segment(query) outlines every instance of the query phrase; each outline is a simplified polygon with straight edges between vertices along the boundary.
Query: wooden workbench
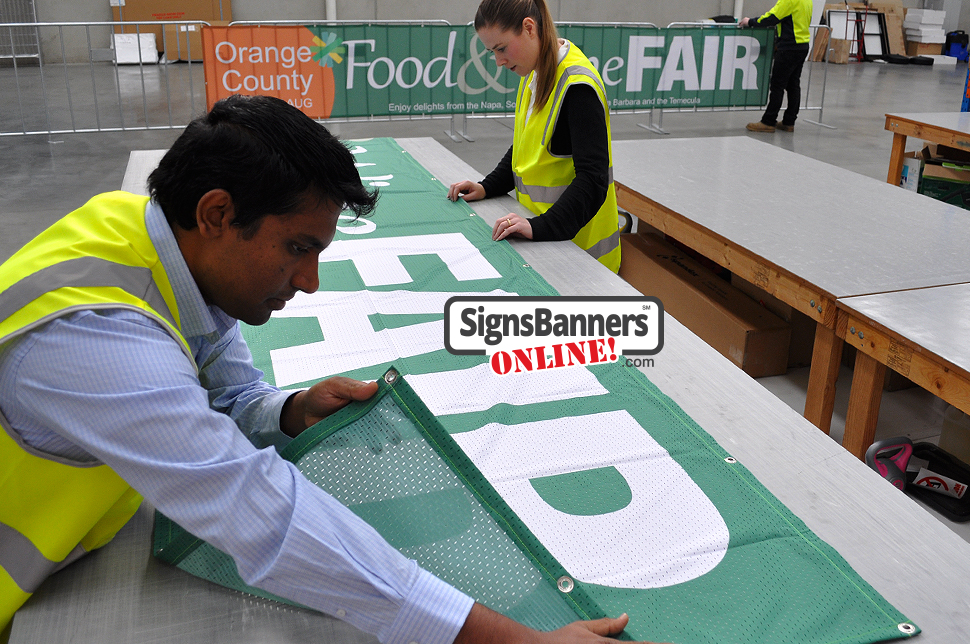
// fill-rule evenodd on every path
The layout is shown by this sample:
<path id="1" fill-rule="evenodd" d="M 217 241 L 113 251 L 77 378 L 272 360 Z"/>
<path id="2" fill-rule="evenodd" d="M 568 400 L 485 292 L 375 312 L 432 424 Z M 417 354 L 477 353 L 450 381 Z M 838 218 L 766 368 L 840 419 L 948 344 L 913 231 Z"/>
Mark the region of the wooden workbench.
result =
<path id="1" fill-rule="evenodd" d="M 894 133 L 887 182 L 897 187 L 900 183 L 907 138 L 911 136 L 933 143 L 942 144 L 970 151 L 970 113 L 954 112 L 933 113 L 886 114 L 885 129 Z"/>
<path id="2" fill-rule="evenodd" d="M 840 317 L 845 316 L 838 326 L 845 341 L 858 349 L 846 423 L 846 438 L 843 442 L 844 447 L 861 458 L 874 438 L 885 370 L 888 366 L 934 394 L 966 412 L 970 410 L 970 312 L 970 284 L 955 285 L 845 298 L 838 300 Z"/>
<path id="3" fill-rule="evenodd" d="M 620 207 L 816 320 L 817 328 L 804 416 L 827 434 L 830 427 L 843 342 L 837 330 L 837 298 L 970 281 L 970 227 L 964 210 L 780 148 L 745 137 L 614 141 L 614 173 Z"/>

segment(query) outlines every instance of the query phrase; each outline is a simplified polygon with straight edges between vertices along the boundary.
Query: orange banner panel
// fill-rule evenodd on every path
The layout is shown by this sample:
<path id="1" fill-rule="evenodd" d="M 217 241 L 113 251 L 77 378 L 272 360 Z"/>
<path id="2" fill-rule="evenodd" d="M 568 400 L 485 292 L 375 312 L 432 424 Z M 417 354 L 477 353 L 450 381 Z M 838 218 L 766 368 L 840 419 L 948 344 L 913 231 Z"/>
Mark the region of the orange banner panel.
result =
<path id="1" fill-rule="evenodd" d="M 205 27 L 202 32 L 207 108 L 211 109 L 216 101 L 235 94 L 274 96 L 286 101 L 312 118 L 321 119 L 329 117 L 333 108 L 335 86 L 332 68 L 326 65 L 328 58 L 327 45 L 304 26 L 232 26 L 228 27 Z"/>

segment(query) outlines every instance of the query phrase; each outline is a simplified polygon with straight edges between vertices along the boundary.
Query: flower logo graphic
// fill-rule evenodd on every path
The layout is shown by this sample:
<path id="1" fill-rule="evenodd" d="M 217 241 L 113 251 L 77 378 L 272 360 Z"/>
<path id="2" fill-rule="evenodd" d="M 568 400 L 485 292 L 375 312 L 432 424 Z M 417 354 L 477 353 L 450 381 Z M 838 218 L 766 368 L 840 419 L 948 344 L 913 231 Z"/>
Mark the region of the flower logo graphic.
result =
<path id="1" fill-rule="evenodd" d="M 316 61 L 323 67 L 332 67 L 343 62 L 343 55 L 347 49 L 342 45 L 342 41 L 335 33 L 327 32 L 321 27 L 308 26 L 307 28 L 314 36 L 313 41 L 316 46 L 310 47 L 312 54 L 312 59 Z"/>

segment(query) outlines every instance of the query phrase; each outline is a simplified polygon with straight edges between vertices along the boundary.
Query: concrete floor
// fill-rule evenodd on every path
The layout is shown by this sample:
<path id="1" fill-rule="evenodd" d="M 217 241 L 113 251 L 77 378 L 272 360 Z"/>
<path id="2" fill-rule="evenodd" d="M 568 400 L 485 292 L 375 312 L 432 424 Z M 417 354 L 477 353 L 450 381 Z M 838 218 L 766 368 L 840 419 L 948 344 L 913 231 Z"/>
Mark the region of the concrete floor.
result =
<path id="1" fill-rule="evenodd" d="M 745 132 L 744 125 L 759 118 L 761 111 L 666 113 L 661 122 L 669 137 L 754 136 L 783 148 L 885 181 L 892 137 L 884 128 L 886 112 L 959 111 L 967 75 L 967 64 L 924 67 L 863 63 L 840 65 L 808 64 L 803 75 L 803 87 L 812 71 L 809 105 L 819 106 L 823 74 L 827 72 L 822 120 L 835 130 L 806 122 L 819 119 L 819 110 L 803 111 L 795 132 L 756 135 Z M 120 188 L 131 150 L 167 148 L 178 135 L 178 129 L 77 134 L 10 136 L 0 138 L 0 262 L 6 259 L 36 233 L 95 194 Z M 451 124 L 450 119 L 432 119 L 331 124 L 331 129 L 343 138 L 430 136 L 485 175 L 502 156 L 513 139 L 510 118 L 468 119 L 466 131 L 475 142 L 454 142 L 446 133 Z M 937 441 L 946 404 L 919 388 L 885 393 L 876 438 L 905 435 L 917 440 Z M 159 105 L 162 96 L 181 96 L 187 86 L 185 66 L 166 66 L 146 89 L 137 84 L 131 93 L 109 91 L 122 97 L 130 112 L 124 121 L 128 126 L 142 122 L 167 124 L 166 115 Z M 796 369 L 783 376 L 761 379 L 762 384 L 799 412 L 803 410 L 808 370 Z M 612 121 L 614 140 L 647 139 L 661 136 L 638 126 L 648 122 L 648 114 L 616 113 Z M 0 92 L 0 131 L 10 131 L 3 121 L 32 114 L 31 128 L 39 120 L 38 111 L 14 105 L 11 92 Z M 832 429 L 832 438 L 841 441 L 851 372 L 843 367 Z M 63 111 L 48 107 L 44 117 L 55 123 L 71 123 Z M 942 519 L 970 542 L 970 524 L 954 524 Z M 838 208 L 838 204 L 826 202 L 825 186 L 818 186 L 819 207 Z M 780 186 L 738 186 L 738 190 L 773 190 Z M 79 100 L 74 111 L 82 118 L 87 104 Z M 14 88 L 9 75 L 0 77 L 0 85 Z M 112 76 L 124 87 L 125 74 Z M 177 120 L 186 109 L 184 105 L 175 110 Z M 920 144 L 911 140 L 910 149 Z"/>

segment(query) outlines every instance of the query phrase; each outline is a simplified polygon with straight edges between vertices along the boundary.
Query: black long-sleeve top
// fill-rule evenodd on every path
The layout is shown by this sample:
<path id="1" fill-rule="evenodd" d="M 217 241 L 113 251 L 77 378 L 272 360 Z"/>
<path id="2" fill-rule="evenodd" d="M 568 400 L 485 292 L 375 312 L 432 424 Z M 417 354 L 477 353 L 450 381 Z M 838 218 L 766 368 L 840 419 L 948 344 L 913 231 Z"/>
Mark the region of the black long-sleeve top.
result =
<path id="1" fill-rule="evenodd" d="M 561 196 L 542 216 L 529 218 L 534 241 L 549 241 L 570 240 L 590 221 L 605 201 L 609 185 L 609 141 L 603 105 L 594 89 L 586 84 L 575 84 L 566 91 L 550 143 L 550 150 L 554 155 L 572 156 L 576 176 Z M 510 147 L 500 163 L 481 183 L 485 191 L 486 198 L 506 194 L 515 188 L 512 166 L 512 147 Z"/>

